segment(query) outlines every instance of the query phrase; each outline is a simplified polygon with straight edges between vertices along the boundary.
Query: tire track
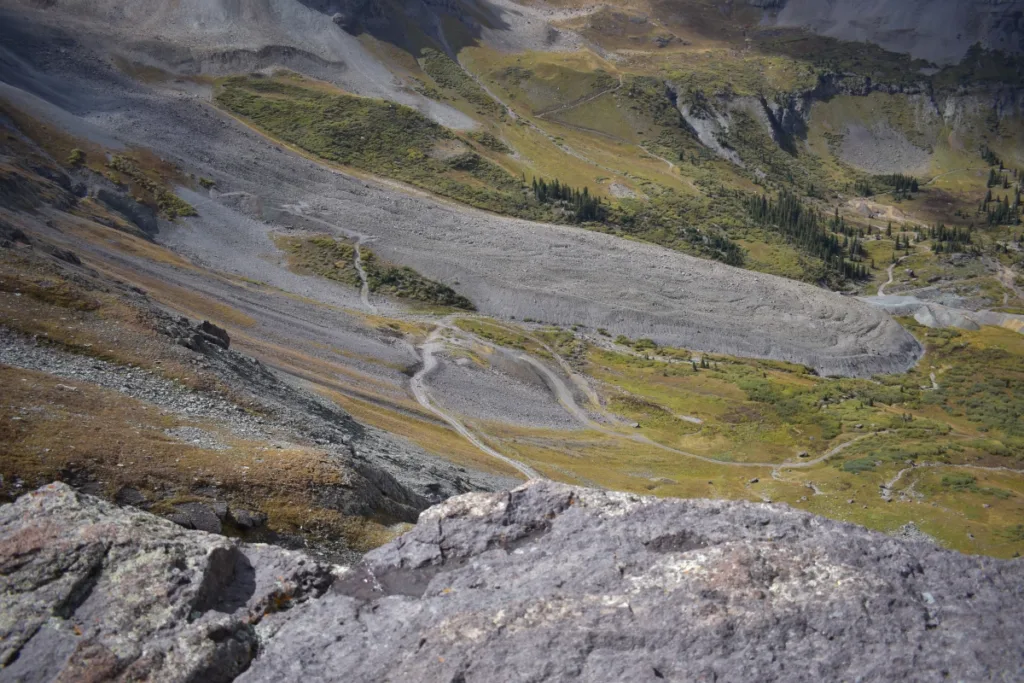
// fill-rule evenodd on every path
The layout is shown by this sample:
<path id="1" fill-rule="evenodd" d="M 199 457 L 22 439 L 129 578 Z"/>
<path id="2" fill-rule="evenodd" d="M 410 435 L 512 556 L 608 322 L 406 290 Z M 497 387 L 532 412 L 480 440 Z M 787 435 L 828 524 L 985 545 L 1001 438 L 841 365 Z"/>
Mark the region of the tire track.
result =
<path id="1" fill-rule="evenodd" d="M 888 276 L 887 282 L 880 285 L 877 294 L 878 297 L 886 296 L 885 289 L 894 282 L 894 268 L 909 256 L 903 256 L 898 258 L 896 262 L 890 265 L 887 270 Z"/>

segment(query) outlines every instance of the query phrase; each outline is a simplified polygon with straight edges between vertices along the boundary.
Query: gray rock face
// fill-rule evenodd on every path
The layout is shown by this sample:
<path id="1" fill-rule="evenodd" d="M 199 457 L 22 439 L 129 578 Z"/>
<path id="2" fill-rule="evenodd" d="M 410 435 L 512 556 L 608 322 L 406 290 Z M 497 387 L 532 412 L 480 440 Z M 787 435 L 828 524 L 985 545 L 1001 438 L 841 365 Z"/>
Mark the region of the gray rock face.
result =
<path id="1" fill-rule="evenodd" d="M 874 42 L 889 50 L 910 53 L 917 57 L 940 63 L 954 63 L 959 61 L 973 44 L 981 43 L 984 48 L 1016 54 L 1024 50 L 1024 3 L 1020 0 L 851 0 L 824 2 L 817 0 L 760 0 L 751 4 L 779 11 L 774 21 L 781 26 L 804 27 L 821 34 L 845 40 Z"/>
<path id="2" fill-rule="evenodd" d="M 32 668 L 32 680 L 76 675 L 84 664 L 112 663 L 110 673 L 141 673 L 160 680 L 239 680 L 451 681 L 635 681 L 1012 680 L 1024 668 L 1024 562 L 970 557 L 779 507 L 735 502 L 661 500 L 534 481 L 509 493 L 461 495 L 423 513 L 415 530 L 366 556 L 359 565 L 335 572 L 332 587 L 320 594 L 331 575 L 320 565 L 274 548 L 236 545 L 204 533 L 183 530 L 140 512 L 123 511 L 55 484 L 0 510 L 0 632 L 6 669 L 0 669 L 0 681 Z M 268 609 L 290 596 L 310 598 L 283 611 Z"/>
<path id="3" fill-rule="evenodd" d="M 264 621 L 258 629 L 274 634 L 243 680 L 332 679 L 344 670 L 351 680 L 585 680 L 589 681 L 706 680 L 986 680 L 1015 676 L 1024 664 L 1021 605 L 1024 600 L 1024 563 L 967 557 L 920 543 L 910 543 L 783 508 L 733 502 L 673 501 L 576 489 L 549 483 L 534 483 L 510 493 L 462 496 L 425 512 L 413 532 L 370 554 L 322 599 Z"/>
<path id="4" fill-rule="evenodd" d="M 301 554 L 267 546 L 241 546 L 223 537 L 183 529 L 148 513 L 119 508 L 93 497 L 80 495 L 64 484 L 52 484 L 0 509 L 0 681 L 90 680 L 230 681 L 247 667 L 256 653 L 258 640 L 253 626 L 265 613 L 323 591 L 331 582 L 330 569 Z"/>

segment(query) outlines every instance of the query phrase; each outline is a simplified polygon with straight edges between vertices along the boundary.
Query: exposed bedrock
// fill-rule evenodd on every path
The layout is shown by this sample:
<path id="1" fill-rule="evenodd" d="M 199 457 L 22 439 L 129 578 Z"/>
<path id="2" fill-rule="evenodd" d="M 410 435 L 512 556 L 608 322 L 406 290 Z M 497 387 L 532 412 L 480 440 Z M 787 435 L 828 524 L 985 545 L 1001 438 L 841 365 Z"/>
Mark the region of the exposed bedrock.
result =
<path id="1" fill-rule="evenodd" d="M 332 581 L 330 569 L 306 556 L 270 546 L 240 546 L 221 536 L 184 530 L 170 521 L 145 513 L 116 506 L 75 492 L 65 484 L 53 484 L 0 508 L 0 681 L 100 680 L 229 681 L 245 670 L 255 655 L 259 642 L 253 626 L 266 612 L 325 591 Z"/>
<path id="2" fill-rule="evenodd" d="M 488 681 L 757 680 L 761 681 L 880 680 L 1011 680 L 1024 668 L 1024 563 L 966 556 L 917 541 L 901 540 L 779 506 L 736 502 L 662 500 L 534 481 L 510 492 L 461 495 L 423 513 L 415 529 L 348 568 L 329 568 L 299 554 L 183 529 L 146 513 L 121 509 L 55 483 L 0 509 L 0 655 L 2 680 L 72 680 L 84 673 L 173 681 L 388 680 Z"/>

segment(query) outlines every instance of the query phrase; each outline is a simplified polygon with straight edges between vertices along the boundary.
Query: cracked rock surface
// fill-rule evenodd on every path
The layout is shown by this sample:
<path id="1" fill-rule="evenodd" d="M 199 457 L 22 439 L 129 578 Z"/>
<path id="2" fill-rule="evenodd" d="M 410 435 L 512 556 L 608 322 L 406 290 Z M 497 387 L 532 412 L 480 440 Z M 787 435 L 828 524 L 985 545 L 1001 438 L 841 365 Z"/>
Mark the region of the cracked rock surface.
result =
<path id="1" fill-rule="evenodd" d="M 79 494 L 65 484 L 52 484 L 0 508 L 0 681 L 96 681 L 112 679 L 174 681 L 231 681 L 251 663 L 259 643 L 254 626 L 266 612 L 323 592 L 331 583 L 331 569 L 302 554 L 264 545 L 239 545 L 223 536 L 183 530 L 172 522 L 132 509 L 122 509 L 93 497 Z"/>
<path id="2" fill-rule="evenodd" d="M 898 539 L 781 507 L 739 502 L 664 500 L 535 482 L 509 492 L 461 495 L 423 513 L 415 529 L 348 568 L 333 570 L 284 550 L 240 545 L 131 511 L 127 512 L 53 484 L 0 510 L 0 560 L 4 677 L 30 661 L 45 679 L 93 661 L 125 673 L 134 667 L 159 680 L 238 680 L 455 681 L 634 681 L 1011 680 L 1024 668 L 1024 562 L 965 556 L 924 543 Z"/>

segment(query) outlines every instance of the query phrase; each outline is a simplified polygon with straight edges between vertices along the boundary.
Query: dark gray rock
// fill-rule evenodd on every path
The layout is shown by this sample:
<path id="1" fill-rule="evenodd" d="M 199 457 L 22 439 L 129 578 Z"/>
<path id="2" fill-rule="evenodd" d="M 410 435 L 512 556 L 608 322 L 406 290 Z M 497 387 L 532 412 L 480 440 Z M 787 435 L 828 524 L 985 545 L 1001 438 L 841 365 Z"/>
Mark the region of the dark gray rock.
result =
<path id="1" fill-rule="evenodd" d="M 220 501 L 212 501 L 209 506 L 219 520 L 223 522 L 226 518 L 228 513 L 228 506 L 226 502 Z"/>
<path id="2" fill-rule="evenodd" d="M 168 516 L 171 521 L 186 528 L 204 531 L 216 534 L 221 533 L 221 518 L 217 513 L 213 506 L 198 501 L 174 505 L 175 512 Z"/>
<path id="3" fill-rule="evenodd" d="M 82 265 L 81 261 L 77 254 L 74 251 L 56 246 L 51 244 L 44 244 L 40 246 L 44 252 L 48 253 L 54 257 L 67 263 L 78 266 Z"/>
<path id="4" fill-rule="evenodd" d="M 179 337 L 179 344 L 194 351 L 208 355 L 219 350 L 227 350 L 230 345 L 230 338 L 226 330 L 208 321 L 204 320 L 201 324 L 186 330 L 184 334 Z M 186 327 L 190 327 L 187 319 L 183 321 Z"/>
<path id="5" fill-rule="evenodd" d="M 254 512 L 243 509 L 235 509 L 233 508 L 229 510 L 231 519 L 237 527 L 245 531 L 261 528 L 266 524 L 267 516 L 264 512 Z"/>
<path id="6" fill-rule="evenodd" d="M 331 581 L 330 569 L 300 554 L 268 546 L 238 545 L 226 538 L 185 530 L 148 513 L 119 507 L 79 494 L 64 484 L 52 484 L 0 508 L 0 681 L 87 680 L 230 681 L 249 665 L 259 645 L 254 626 L 265 614 L 324 591 Z"/>
<path id="7" fill-rule="evenodd" d="M 12 226 L 0 219 L 0 248 L 11 248 L 17 243 L 28 245 L 32 243 L 27 235 L 20 229 Z"/>
<path id="8" fill-rule="evenodd" d="M 168 681 L 523 681 L 768 681 L 1017 680 L 1024 664 L 1024 562 L 965 556 L 912 540 L 902 540 L 781 507 L 738 502 L 664 500 L 535 482 L 508 493 L 461 495 L 423 513 L 416 528 L 347 569 L 329 569 L 299 554 L 185 530 L 143 512 L 122 510 L 55 483 L 0 509 L 0 667 L 0 680 L 95 680 L 114 677 Z"/>
<path id="9" fill-rule="evenodd" d="M 101 187 L 96 190 L 96 199 L 102 203 L 108 208 L 117 213 L 133 224 L 146 235 L 155 235 L 159 230 L 159 225 L 156 213 L 153 209 L 140 203 L 127 193 Z"/>
<path id="10" fill-rule="evenodd" d="M 261 654 L 240 680 L 605 681 L 775 681 L 1010 680 L 1018 677 L 1024 664 L 1024 563 L 961 555 L 780 507 L 736 502 L 661 500 L 536 482 L 508 493 L 463 495 L 425 512 L 414 530 L 366 556 L 322 598 L 265 619 L 256 630 L 264 640 Z"/>
<path id="11" fill-rule="evenodd" d="M 224 349 L 228 349 L 230 345 L 230 339 L 229 335 L 225 329 L 214 324 L 205 319 L 198 327 L 199 331 L 210 338 L 213 342 L 220 346 Z"/>
<path id="12" fill-rule="evenodd" d="M 144 509 L 148 506 L 148 500 L 144 494 L 135 488 L 125 486 L 118 490 L 113 498 L 118 504 L 136 507 Z"/>

